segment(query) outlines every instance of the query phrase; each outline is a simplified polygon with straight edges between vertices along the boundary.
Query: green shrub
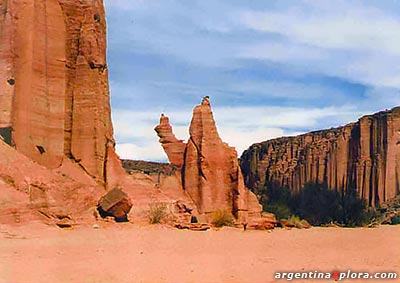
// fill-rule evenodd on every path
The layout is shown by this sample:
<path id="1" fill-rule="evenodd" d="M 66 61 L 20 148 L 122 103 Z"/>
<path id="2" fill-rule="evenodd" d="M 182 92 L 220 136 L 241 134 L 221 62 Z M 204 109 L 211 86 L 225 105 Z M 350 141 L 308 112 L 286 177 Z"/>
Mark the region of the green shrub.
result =
<path id="1" fill-rule="evenodd" d="M 154 204 L 150 205 L 149 215 L 148 216 L 150 225 L 151 224 L 157 224 L 161 223 L 166 217 L 167 215 L 167 208 L 165 204 L 159 203 Z"/>
<path id="2" fill-rule="evenodd" d="M 299 216 L 293 215 L 291 216 L 287 219 L 287 220 L 292 223 L 294 224 L 302 222 L 301 221 L 301 220 Z"/>
<path id="3" fill-rule="evenodd" d="M 280 186 L 278 183 L 274 182 L 266 182 L 266 183 L 263 188 L 257 189 L 255 192 L 259 199 L 262 205 L 265 205 L 273 203 L 281 203 L 285 204 L 290 202 L 291 197 L 291 193 L 289 187 L 285 186 Z"/>
<path id="4" fill-rule="evenodd" d="M 265 204 L 263 207 L 263 211 L 268 212 L 275 214 L 277 220 L 284 219 L 288 219 L 292 214 L 290 207 L 286 204 L 282 203 L 272 203 L 270 204 Z"/>
<path id="5" fill-rule="evenodd" d="M 341 220 L 338 218 L 338 222 L 347 226 L 355 227 L 356 226 L 363 226 L 367 224 L 373 219 L 374 213 L 368 210 L 365 202 L 362 198 L 361 200 L 353 189 L 349 191 L 341 194 L 339 204 L 340 205 L 339 209 Z"/>
<path id="6" fill-rule="evenodd" d="M 318 225 L 335 222 L 349 226 L 362 226 L 366 224 L 370 221 L 371 217 L 366 208 L 365 202 L 359 198 L 354 190 L 349 190 L 345 192 L 339 192 L 329 188 L 323 184 L 309 183 L 297 194 L 293 198 L 291 206 L 295 214 L 306 220 L 313 225 Z"/>
<path id="7" fill-rule="evenodd" d="M 289 204 L 291 199 L 291 195 L 289 187 L 280 187 L 278 183 L 268 182 L 262 189 L 257 192 L 259 195 L 259 199 L 263 207 L 263 211 L 267 212 L 274 213 L 278 220 L 285 219 L 289 218 L 292 214 Z"/>
<path id="8" fill-rule="evenodd" d="M 230 226 L 234 226 L 234 218 L 231 213 L 228 212 L 224 210 L 218 210 L 216 211 L 211 214 L 212 219 L 211 223 L 216 227 Z"/>
<path id="9" fill-rule="evenodd" d="M 398 215 L 394 217 L 391 219 L 391 225 L 400 225 L 400 215 Z"/>
<path id="10" fill-rule="evenodd" d="M 350 189 L 345 192 L 340 192 L 337 190 L 328 188 L 326 184 L 310 183 L 305 185 L 300 191 L 295 194 L 291 194 L 289 187 L 283 187 L 273 183 L 266 183 L 265 187 L 256 191 L 264 211 L 274 213 L 277 219 L 287 219 L 292 215 L 298 215 L 300 219 L 304 219 L 312 225 L 318 226 L 323 224 L 332 223 L 338 223 L 347 226 L 362 226 L 368 224 L 371 220 L 374 214 L 367 210 L 364 200 L 360 199 L 355 191 Z"/>
<path id="11" fill-rule="evenodd" d="M 339 216 L 339 201 L 336 191 L 330 190 L 326 187 L 318 184 L 310 183 L 305 186 L 301 191 L 292 198 L 291 205 L 294 214 L 298 215 L 302 218 L 306 220 L 313 225 L 319 225 L 335 221 Z"/>

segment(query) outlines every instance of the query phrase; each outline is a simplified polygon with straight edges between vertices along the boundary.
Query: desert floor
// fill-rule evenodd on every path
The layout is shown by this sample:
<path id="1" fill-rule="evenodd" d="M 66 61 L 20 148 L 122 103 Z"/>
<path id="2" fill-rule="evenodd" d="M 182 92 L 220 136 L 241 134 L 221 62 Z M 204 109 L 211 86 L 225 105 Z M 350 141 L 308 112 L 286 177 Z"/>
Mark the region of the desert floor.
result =
<path id="1" fill-rule="evenodd" d="M 217 231 L 198 232 L 178 230 L 161 226 L 139 226 L 131 224 L 118 224 L 102 223 L 98 229 L 88 226 L 77 227 L 72 230 L 63 230 L 37 223 L 28 225 L 14 226 L 0 225 L 0 283 L 22 283 L 33 282 L 48 283 L 65 282 L 102 282 L 106 283 L 143 282 L 241 282 L 288 282 L 284 280 L 274 280 L 275 271 L 319 271 L 330 272 L 334 270 L 345 271 L 349 270 L 373 272 L 378 271 L 400 271 L 400 226 L 386 226 L 370 229 L 313 228 L 309 230 L 291 230 L 277 229 L 271 232 L 261 231 L 243 231 L 239 229 L 227 228 Z M 315 280 L 296 280 L 292 282 L 315 282 Z M 386 282 L 382 281 L 368 280 L 368 282 Z M 332 280 L 323 280 L 317 282 L 328 282 Z"/>

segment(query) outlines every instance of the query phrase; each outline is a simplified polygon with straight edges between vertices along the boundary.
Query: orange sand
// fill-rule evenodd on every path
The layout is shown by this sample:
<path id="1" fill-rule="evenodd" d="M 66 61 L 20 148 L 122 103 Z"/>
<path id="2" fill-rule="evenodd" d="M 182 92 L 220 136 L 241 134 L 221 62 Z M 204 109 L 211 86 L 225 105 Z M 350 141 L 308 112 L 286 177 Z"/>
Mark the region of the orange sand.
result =
<path id="1" fill-rule="evenodd" d="M 87 283 L 162 282 L 238 282 L 242 283 L 275 282 L 289 282 L 274 280 L 275 271 L 327 271 L 351 269 L 355 271 L 400 271 L 400 226 L 384 226 L 373 229 L 365 229 L 313 228 L 309 230 L 289 230 L 277 229 L 271 232 L 259 231 L 244 231 L 227 227 L 219 231 L 198 232 L 177 230 L 160 226 L 137 226 L 129 223 L 120 225 L 101 223 L 99 229 L 89 227 L 77 227 L 72 230 L 64 230 L 36 223 L 18 227 L 0 225 L 0 282 L 26 283 L 30 282 L 51 283 L 62 282 Z M 313 282 L 297 280 L 292 282 Z M 326 280 L 317 282 L 332 282 Z"/>

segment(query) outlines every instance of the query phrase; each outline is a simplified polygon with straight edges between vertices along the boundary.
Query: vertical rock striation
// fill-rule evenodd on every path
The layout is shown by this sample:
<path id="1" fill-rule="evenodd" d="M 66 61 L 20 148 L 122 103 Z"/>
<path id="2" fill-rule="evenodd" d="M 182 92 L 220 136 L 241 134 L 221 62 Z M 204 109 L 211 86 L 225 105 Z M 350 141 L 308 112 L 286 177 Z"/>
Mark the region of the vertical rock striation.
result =
<path id="1" fill-rule="evenodd" d="M 186 145 L 181 141 L 176 140 L 172 133 L 172 129 L 166 117 L 162 115 L 160 125 L 155 128 L 160 137 L 160 140 L 172 164 L 179 165 L 182 171 L 182 178 L 183 188 L 186 192 L 193 200 L 196 205 L 199 212 L 203 214 L 208 214 L 220 210 L 224 210 L 230 212 L 238 219 L 245 222 L 249 216 L 260 216 L 261 208 L 255 195 L 245 187 L 240 167 L 238 162 L 236 150 L 222 141 L 218 134 L 208 98 L 204 98 L 201 105 L 196 106 L 193 112 L 193 116 L 190 127 L 190 137 Z"/>
<path id="2" fill-rule="evenodd" d="M 90 175 L 100 180 L 106 181 L 107 152 L 114 147 L 113 132 L 111 123 L 106 55 L 106 28 L 104 7 L 101 0 L 86 1 L 70 0 L 0 0 L 0 8 L 2 12 L 0 16 L 0 97 L 0 127 L 3 131 L 10 128 L 12 144 L 16 149 L 41 164 L 49 168 L 55 168 L 61 165 L 64 158 L 74 159 Z"/>
<path id="3" fill-rule="evenodd" d="M 269 182 L 274 182 L 284 186 L 288 186 L 294 191 L 298 191 L 308 182 L 326 183 L 331 188 L 342 190 L 356 189 L 360 197 L 366 200 L 370 206 L 375 206 L 394 197 L 395 195 L 400 193 L 400 108 L 362 117 L 358 122 L 349 124 L 343 127 L 309 133 L 294 137 L 284 137 L 252 145 L 241 157 L 241 166 L 244 176 L 246 185 L 255 192 Z"/>

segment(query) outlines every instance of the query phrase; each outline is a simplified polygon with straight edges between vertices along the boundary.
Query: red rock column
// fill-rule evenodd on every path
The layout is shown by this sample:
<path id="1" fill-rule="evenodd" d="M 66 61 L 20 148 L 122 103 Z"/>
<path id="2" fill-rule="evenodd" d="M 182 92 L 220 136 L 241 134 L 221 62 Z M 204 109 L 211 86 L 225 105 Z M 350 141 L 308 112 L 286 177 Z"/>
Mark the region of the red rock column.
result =
<path id="1" fill-rule="evenodd" d="M 13 16 L 13 44 L 12 51 L 15 55 L 14 66 L 15 88 L 15 96 L 12 110 L 13 114 L 12 124 L 13 128 L 13 142 L 17 150 L 23 153 L 43 165 L 50 168 L 58 167 L 61 163 L 63 155 L 65 95 L 65 29 L 64 16 L 57 0 L 14 0 L 12 12 Z"/>
<path id="2" fill-rule="evenodd" d="M 12 50 L 13 34 L 12 17 L 10 12 L 12 9 L 12 2 L 9 0 L 0 0 L 0 10 L 4 12 L 0 16 L 0 89 L 0 128 L 11 127 L 12 121 L 11 112 L 12 114 L 12 104 L 14 93 L 14 86 L 15 82 L 13 68 L 13 62 L 14 56 Z"/>

